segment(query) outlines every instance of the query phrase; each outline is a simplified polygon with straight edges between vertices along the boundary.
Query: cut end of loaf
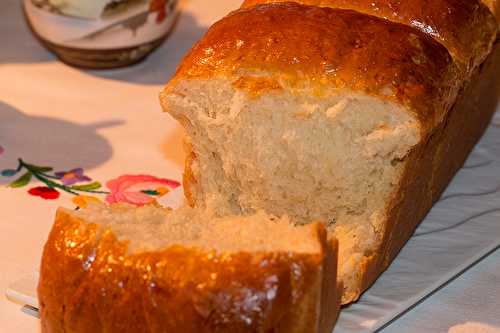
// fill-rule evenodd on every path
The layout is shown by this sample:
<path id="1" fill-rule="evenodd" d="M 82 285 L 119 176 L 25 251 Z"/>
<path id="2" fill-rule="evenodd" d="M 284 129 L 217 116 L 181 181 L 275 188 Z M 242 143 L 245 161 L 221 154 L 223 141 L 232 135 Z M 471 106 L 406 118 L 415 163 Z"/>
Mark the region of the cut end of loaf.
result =
<path id="1" fill-rule="evenodd" d="M 317 240 L 321 229 L 316 226 L 297 228 L 293 227 L 286 216 L 281 218 L 259 211 L 252 215 L 244 216 L 229 216 L 218 218 L 212 217 L 207 211 L 185 207 L 173 211 L 156 205 L 147 205 L 139 208 L 126 204 L 116 204 L 109 206 L 102 204 L 90 204 L 87 208 L 76 211 L 64 210 L 65 213 L 89 223 L 97 224 L 101 231 L 111 230 L 118 240 L 128 242 L 128 248 L 131 253 L 162 250 L 171 246 L 181 246 L 200 249 L 205 251 L 230 252 L 271 252 L 322 253 L 321 245 Z"/>
<path id="2" fill-rule="evenodd" d="M 220 216 L 241 214 L 246 215 L 262 210 L 278 216 L 287 214 L 297 225 L 318 221 L 326 225 L 332 238 L 338 238 L 340 251 L 339 267 L 345 290 L 344 303 L 354 300 L 359 295 L 361 280 L 359 271 L 380 244 L 383 233 L 386 204 L 392 199 L 398 186 L 406 156 L 419 139 L 419 130 L 416 119 L 400 105 L 348 90 L 333 90 L 329 96 L 316 97 L 312 91 L 288 91 L 255 79 L 248 81 L 236 80 L 232 82 L 223 79 L 177 81 L 162 93 L 162 107 L 183 123 L 189 135 L 195 157 L 187 167 L 191 180 L 187 185 L 196 206 L 211 210 Z M 260 94 L 261 87 L 267 94 Z"/>
<path id="3" fill-rule="evenodd" d="M 280 331 L 293 333 L 308 332 L 331 332 L 339 309 L 340 294 L 336 286 L 337 245 L 333 242 L 327 242 L 325 229 L 318 223 L 298 228 L 291 225 L 285 217 L 280 219 L 260 211 L 253 215 L 216 218 L 207 212 L 185 207 L 172 211 L 156 205 L 137 207 L 125 204 L 90 204 L 87 208 L 77 211 L 60 209 L 43 252 L 38 289 L 42 330 L 53 332 L 71 331 L 86 332 L 158 331 L 177 332 L 263 332 Z"/>

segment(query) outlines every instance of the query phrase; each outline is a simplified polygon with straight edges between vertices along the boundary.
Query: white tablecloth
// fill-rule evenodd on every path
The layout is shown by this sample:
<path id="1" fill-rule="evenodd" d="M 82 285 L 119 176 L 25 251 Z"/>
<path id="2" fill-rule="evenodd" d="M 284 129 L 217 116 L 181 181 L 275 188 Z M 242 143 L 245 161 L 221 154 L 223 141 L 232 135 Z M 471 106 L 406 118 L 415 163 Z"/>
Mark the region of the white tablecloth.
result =
<path id="1" fill-rule="evenodd" d="M 186 1 L 183 14 L 171 38 L 144 63 L 126 69 L 98 72 L 77 70 L 60 63 L 32 37 L 23 19 L 19 0 L 1 0 L 0 13 L 0 170 L 15 168 L 19 157 L 29 163 L 53 167 L 57 171 L 82 167 L 87 176 L 102 183 L 125 174 L 145 174 L 180 180 L 182 167 L 181 130 L 170 117 L 160 112 L 157 93 L 172 74 L 182 55 L 204 32 L 211 23 L 239 5 L 240 0 L 209 1 L 197 0 Z M 9 283 L 27 274 L 31 274 L 38 266 L 42 247 L 52 223 L 55 208 L 61 205 L 72 207 L 71 196 L 62 192 L 57 200 L 45 200 L 26 193 L 30 188 L 42 185 L 34 181 L 22 188 L 5 188 L 10 178 L 0 176 L 0 294 L 0 332 L 37 332 L 39 328 L 37 319 L 21 311 L 21 307 L 6 300 L 3 294 Z M 446 332 L 451 326 L 474 321 L 480 325 L 500 326 L 500 253 L 495 253 L 385 329 L 384 332 Z"/>

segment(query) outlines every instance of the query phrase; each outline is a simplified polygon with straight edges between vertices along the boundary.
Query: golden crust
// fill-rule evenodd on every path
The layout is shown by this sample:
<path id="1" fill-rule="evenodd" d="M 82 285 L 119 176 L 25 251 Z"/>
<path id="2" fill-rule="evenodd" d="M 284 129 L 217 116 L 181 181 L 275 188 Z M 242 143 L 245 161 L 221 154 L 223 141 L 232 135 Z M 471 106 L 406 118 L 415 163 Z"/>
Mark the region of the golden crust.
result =
<path id="1" fill-rule="evenodd" d="M 403 1 L 397 0 L 297 0 L 293 1 L 305 5 L 353 10 L 413 27 L 432 37 L 446 47 L 462 69 L 469 72 L 483 62 L 490 50 L 497 32 L 497 22 L 488 8 L 478 0 L 407 0 Z M 290 0 L 246 0 L 241 7 L 246 8 L 265 3 L 287 2 Z"/>
<path id="2" fill-rule="evenodd" d="M 325 250 L 326 255 L 325 260 L 323 279 L 322 286 L 328 286 L 326 291 L 321 292 L 322 301 L 321 299 L 321 312 L 319 326 L 320 327 L 319 331 L 328 333 L 332 332 L 338 317 L 340 311 L 343 289 L 343 285 L 342 281 L 337 279 L 338 261 L 338 249 L 339 247 L 337 239 L 329 239 L 327 248 Z"/>
<path id="3" fill-rule="evenodd" d="M 412 28 L 351 11 L 299 5 L 294 3 L 280 3 L 261 5 L 236 11 L 213 25 L 205 36 L 190 52 L 181 64 L 175 76 L 166 87 L 164 93 L 172 92 L 179 80 L 206 79 L 221 77 L 240 84 L 247 77 L 264 75 L 275 82 L 264 85 L 257 85 L 260 93 L 271 92 L 277 89 L 276 84 L 291 90 L 307 89 L 308 93 L 318 95 L 335 93 L 336 89 L 346 88 L 403 104 L 420 120 L 422 134 L 428 133 L 442 120 L 455 98 L 462 78 L 458 69 L 445 48 L 426 35 Z M 243 85 L 250 88 L 256 84 Z"/>
<path id="4" fill-rule="evenodd" d="M 334 320 L 323 326 L 322 331 L 317 327 L 326 320 L 320 316 L 318 304 L 324 292 L 333 297 L 332 302 L 339 298 L 322 279 L 332 278 L 324 276 L 323 267 L 335 267 L 337 249 L 326 243 L 326 231 L 317 224 L 317 236 L 323 247 L 323 252 L 319 254 L 271 253 L 254 254 L 246 253 L 215 253 L 175 246 L 160 251 L 128 254 L 126 242 L 117 240 L 111 230 L 103 230 L 95 224 L 88 224 L 60 210 L 44 249 L 38 290 L 41 313 L 42 332 L 286 332 L 331 332 Z M 335 318 L 338 311 L 335 304 L 328 315 Z M 335 280 L 335 270 L 329 272 Z"/>

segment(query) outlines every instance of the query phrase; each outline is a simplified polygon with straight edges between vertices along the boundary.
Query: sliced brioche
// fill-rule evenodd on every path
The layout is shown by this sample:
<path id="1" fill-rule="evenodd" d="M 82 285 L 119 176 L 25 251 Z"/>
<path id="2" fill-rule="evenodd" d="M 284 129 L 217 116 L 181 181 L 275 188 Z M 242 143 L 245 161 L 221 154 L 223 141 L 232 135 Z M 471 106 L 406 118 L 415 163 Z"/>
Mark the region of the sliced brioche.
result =
<path id="1" fill-rule="evenodd" d="M 480 67 L 465 69 L 458 59 L 472 58 L 479 63 L 488 53 L 493 33 L 489 30 L 491 14 L 479 11 L 490 18 L 477 31 L 489 31 L 483 42 L 489 45 L 476 55 L 451 52 L 431 36 L 415 28 L 353 11 L 288 3 L 258 5 L 236 11 L 216 23 L 184 59 L 175 75 L 160 95 L 163 108 L 181 122 L 187 130 L 191 150 L 186 164 L 185 181 L 186 194 L 192 205 L 215 211 L 217 215 L 252 214 L 261 209 L 276 215 L 289 214 L 292 220 L 300 224 L 318 220 L 328 227 L 329 237 L 339 239 L 339 278 L 344 284 L 343 304 L 354 301 L 388 265 L 430 208 L 481 134 L 492 112 L 486 108 L 469 115 L 466 107 L 455 106 L 456 111 L 450 112 L 466 82 L 478 76 Z M 457 135 L 465 126 L 470 137 Z M 461 122 L 475 116 L 474 125 Z"/>
<path id="2" fill-rule="evenodd" d="M 38 291 L 41 310 L 43 332 L 301 332 L 331 332 L 337 315 L 340 301 L 336 288 L 336 243 L 327 243 L 325 230 L 319 223 L 295 229 L 286 218 L 279 219 L 261 212 L 245 217 L 210 218 L 207 213 L 186 208 L 172 212 L 156 206 L 135 207 L 120 204 L 112 206 L 94 205 L 80 211 L 59 210 L 43 255 Z"/>
<path id="3" fill-rule="evenodd" d="M 331 332 L 341 304 L 355 301 L 391 262 L 453 176 L 485 129 L 498 101 L 500 54 L 496 25 L 490 12 L 476 0 L 397 1 L 387 0 L 303 0 L 293 3 L 277 0 L 246 0 L 242 8 L 215 24 L 185 58 L 176 74 L 161 94 L 161 105 L 186 127 L 188 153 L 184 178 L 185 193 L 190 205 L 171 211 L 152 204 L 139 208 L 123 204 L 112 205 L 92 204 L 80 211 L 60 209 L 44 250 L 38 289 L 43 332 Z M 484 1 L 494 11 L 499 8 L 496 1 Z"/>
<path id="4" fill-rule="evenodd" d="M 419 32 L 407 27 L 353 12 L 285 3 L 255 6 L 237 11 L 215 24 L 184 60 L 175 76 L 161 94 L 163 108 L 183 123 L 189 135 L 194 156 L 187 165 L 185 186 L 192 195 L 192 203 L 196 206 L 215 210 L 219 214 L 251 214 L 261 209 L 277 215 L 288 214 L 300 224 L 318 219 L 328 227 L 330 236 L 340 240 L 339 277 L 344 283 L 344 303 L 355 300 L 361 292 L 366 264 L 375 254 L 382 241 L 386 227 L 388 205 L 394 196 L 406 165 L 407 156 L 418 142 L 425 139 L 442 118 L 458 92 L 458 87 L 452 83 L 461 75 L 445 48 Z"/>

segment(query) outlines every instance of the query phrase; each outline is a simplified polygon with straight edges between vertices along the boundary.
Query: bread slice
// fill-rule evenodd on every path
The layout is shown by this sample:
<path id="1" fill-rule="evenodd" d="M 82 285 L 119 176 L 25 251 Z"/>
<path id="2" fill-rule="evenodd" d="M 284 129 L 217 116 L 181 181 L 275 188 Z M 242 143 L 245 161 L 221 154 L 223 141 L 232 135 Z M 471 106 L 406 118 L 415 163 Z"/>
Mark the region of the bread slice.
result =
<path id="1" fill-rule="evenodd" d="M 184 184 L 188 198 L 193 206 L 215 211 L 217 215 L 253 214 L 260 209 L 279 216 L 286 214 L 299 224 L 320 221 L 327 226 L 330 239 L 339 239 L 339 279 L 344 285 L 343 304 L 355 301 L 389 264 L 438 197 L 483 131 L 493 111 L 488 108 L 470 114 L 463 101 L 468 96 L 463 84 L 480 74 L 480 66 L 469 72 L 436 40 L 414 28 L 352 11 L 287 3 L 272 3 L 238 10 L 216 23 L 184 59 L 174 77 L 160 94 L 163 108 L 181 122 L 188 132 L 191 151 L 187 160 Z M 460 102 L 452 109 L 460 92 Z M 459 136 L 462 129 L 469 136 Z"/>
<path id="2" fill-rule="evenodd" d="M 123 204 L 109 206 L 94 204 L 80 211 L 61 209 L 57 212 L 56 221 L 44 249 L 38 290 L 43 332 L 307 332 L 331 333 L 340 305 L 340 297 L 336 282 L 336 242 L 327 242 L 325 230 L 320 223 L 297 228 L 291 225 L 286 217 L 279 218 L 260 212 L 250 216 L 211 218 L 207 212 L 184 207 L 173 212 L 154 205 L 137 208 Z"/>

